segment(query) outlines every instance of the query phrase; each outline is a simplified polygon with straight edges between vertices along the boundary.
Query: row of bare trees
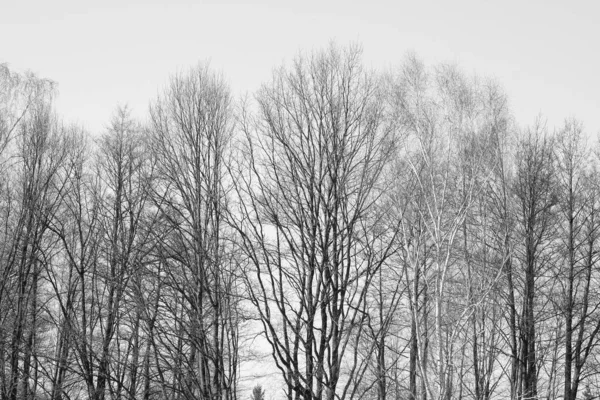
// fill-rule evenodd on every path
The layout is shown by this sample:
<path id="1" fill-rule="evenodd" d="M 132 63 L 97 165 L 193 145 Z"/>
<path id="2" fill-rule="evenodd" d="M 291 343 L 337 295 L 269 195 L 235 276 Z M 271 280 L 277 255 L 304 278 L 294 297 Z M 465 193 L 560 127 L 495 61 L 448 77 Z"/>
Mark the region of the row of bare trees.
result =
<path id="1" fill-rule="evenodd" d="M 0 67 L 0 399 L 238 399 L 253 385 L 244 357 L 254 335 L 262 335 L 284 386 L 267 389 L 291 400 L 336 399 L 591 398 L 597 389 L 600 319 L 598 243 L 600 181 L 598 151 L 577 120 L 570 120 L 552 133 L 541 121 L 522 129 L 512 120 L 504 93 L 496 83 L 465 74 L 453 66 L 427 67 L 412 55 L 399 67 L 383 75 L 364 68 L 358 47 L 332 47 L 298 57 L 291 65 L 279 68 L 250 100 L 235 103 L 223 77 L 202 65 L 174 76 L 150 107 L 146 123 L 137 122 L 126 107 L 118 108 L 103 135 L 92 136 L 79 127 L 61 123 L 52 110 L 54 83 Z"/>
<path id="2" fill-rule="evenodd" d="M 227 200 L 226 166 L 233 122 L 231 99 L 222 79 L 201 67 L 175 79 L 151 107 L 151 122 L 145 127 L 132 119 L 127 108 L 119 108 L 105 133 L 94 140 L 80 128 L 61 124 L 51 111 L 52 84 L 30 76 L 22 77 L 2 67 L 2 185 L 1 198 L 2 226 L 0 312 L 0 384 L 1 399 L 150 398 L 236 398 L 238 378 L 242 288 L 236 273 L 238 263 L 224 223 Z"/>

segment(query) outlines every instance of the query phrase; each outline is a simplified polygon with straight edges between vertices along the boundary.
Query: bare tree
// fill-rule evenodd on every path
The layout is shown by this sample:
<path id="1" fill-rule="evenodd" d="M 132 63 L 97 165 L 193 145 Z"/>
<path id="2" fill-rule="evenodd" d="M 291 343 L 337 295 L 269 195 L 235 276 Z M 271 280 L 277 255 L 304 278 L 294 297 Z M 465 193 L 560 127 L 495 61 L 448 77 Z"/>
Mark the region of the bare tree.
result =
<path id="1" fill-rule="evenodd" d="M 238 284 L 235 279 L 236 259 L 227 238 L 228 234 L 223 221 L 228 205 L 226 171 L 233 125 L 233 113 L 230 95 L 223 78 L 210 71 L 207 65 L 200 65 L 187 73 L 175 76 L 164 93 L 151 108 L 151 131 L 154 154 L 158 161 L 158 180 L 155 189 L 155 203 L 159 210 L 164 228 L 170 234 L 163 243 L 161 252 L 168 281 L 163 292 L 167 298 L 156 326 L 162 333 L 161 362 L 164 366 L 163 377 L 171 376 L 170 390 L 187 398 L 236 398 L 238 359 Z"/>
<path id="2" fill-rule="evenodd" d="M 288 399 L 350 398 L 354 396 L 366 365 L 355 350 L 366 328 L 368 295 L 380 268 L 392 252 L 394 229 L 387 229 L 385 217 L 379 204 L 385 189 L 382 178 L 394 144 L 384 122 L 384 105 L 378 78 L 362 69 L 359 50 L 353 47 L 342 50 L 332 46 L 328 50 L 297 58 L 289 69 L 281 68 L 275 72 L 271 83 L 263 86 L 256 97 L 258 110 L 252 116 L 248 108 L 242 119 L 244 143 L 238 159 L 244 159 L 234 171 L 239 202 L 237 210 L 232 212 L 232 222 L 241 237 L 241 246 L 247 258 L 246 276 L 250 298 L 258 313 L 275 362 L 283 375 Z"/>
<path id="3" fill-rule="evenodd" d="M 411 397 L 447 399 L 462 393 L 466 362 L 465 345 L 466 323 L 473 320 L 475 310 L 486 298 L 499 277 L 499 266 L 487 272 L 487 276 L 475 290 L 475 283 L 471 237 L 475 237 L 471 227 L 479 217 L 475 206 L 492 174 L 496 161 L 490 146 L 495 134 L 505 128 L 504 99 L 492 84 L 483 85 L 475 78 L 468 78 L 455 67 L 443 65 L 430 70 L 412 55 L 406 62 L 393 82 L 393 97 L 394 117 L 403 140 L 398 152 L 398 173 L 407 177 L 398 181 L 398 216 L 402 230 L 399 243 L 412 323 L 410 338 L 409 392 Z M 419 390 L 417 383 L 417 375 L 422 382 Z"/>
<path id="4" fill-rule="evenodd" d="M 573 120 L 565 122 L 564 128 L 558 133 L 557 140 L 556 153 L 560 216 L 559 230 L 561 238 L 560 245 L 567 250 L 558 253 L 560 259 L 556 279 L 561 284 L 559 308 L 564 322 L 564 399 L 576 399 L 585 364 L 595 344 L 600 327 L 599 323 L 592 323 L 598 299 L 591 292 L 595 277 L 594 270 L 598 260 L 597 255 L 599 221 L 598 216 L 598 199 L 597 163 L 587 143 L 581 124 Z"/>
<path id="5" fill-rule="evenodd" d="M 78 384 L 89 368 L 87 324 L 88 310 L 86 306 L 90 265 L 95 262 L 98 239 L 98 212 L 99 208 L 96 187 L 97 180 L 93 178 L 89 165 L 90 149 L 81 128 L 71 127 L 66 134 L 64 163 L 59 172 L 59 183 L 64 189 L 60 204 L 49 223 L 48 227 L 54 238 L 51 251 L 45 257 L 55 261 L 44 270 L 48 293 L 52 293 L 52 298 L 45 310 L 45 317 L 50 321 L 54 335 L 52 350 L 40 355 L 41 362 L 47 366 L 41 372 L 49 386 L 44 388 L 51 400 L 60 400 L 79 390 Z"/>
<path id="6" fill-rule="evenodd" d="M 100 244 L 95 291 L 98 290 L 98 315 L 100 319 L 99 346 L 95 357 L 98 361 L 94 399 L 103 400 L 110 384 L 114 385 L 109 391 L 119 397 L 125 394 L 136 399 L 136 371 L 139 355 L 140 327 L 141 311 L 134 300 L 137 294 L 132 288 L 139 276 L 139 271 L 146 262 L 153 245 L 151 239 L 156 212 L 149 209 L 153 169 L 152 160 L 149 156 L 149 147 L 143 137 L 141 128 L 130 116 L 128 108 L 122 107 L 117 110 L 106 135 L 101 138 L 98 155 L 98 174 L 101 179 L 101 231 L 104 235 Z M 130 320 L 123 307 L 131 303 L 136 311 Z M 121 340 L 128 346 L 122 349 Z"/>
<path id="7" fill-rule="evenodd" d="M 2 390 L 7 399 L 36 397 L 38 365 L 36 359 L 40 327 L 40 313 L 42 301 L 40 294 L 42 273 L 47 266 L 47 261 L 43 256 L 48 245 L 48 224 L 60 201 L 62 188 L 56 185 L 57 172 L 63 160 L 64 150 L 60 126 L 56 121 L 51 111 L 50 97 L 39 97 L 32 103 L 16 129 L 14 154 L 10 168 L 10 183 L 3 194 L 7 212 L 5 221 L 2 280 L 0 287 L 0 320 L 2 327 L 0 337 L 3 358 L 8 354 L 8 365 L 2 372 Z M 5 342 L 9 348 L 4 348 Z"/>
<path id="8" fill-rule="evenodd" d="M 517 390 L 517 398 L 535 398 L 538 394 L 538 374 L 539 356 L 537 346 L 536 326 L 540 315 L 536 312 L 538 301 L 539 278 L 549 266 L 551 254 L 551 235 L 555 221 L 554 216 L 557 197 L 554 175 L 553 143 L 552 138 L 547 135 L 544 127 L 540 122 L 526 131 L 516 154 L 516 171 L 514 185 L 514 192 L 517 200 L 518 212 L 516 220 L 518 240 L 517 257 L 522 273 L 518 275 L 521 289 L 521 311 L 517 312 L 519 323 L 518 327 L 519 331 L 518 340 L 519 352 L 517 361 L 519 372 Z"/>
<path id="9" fill-rule="evenodd" d="M 139 272 L 152 247 L 151 235 L 154 218 L 147 205 L 150 198 L 151 167 L 140 129 L 130 117 L 127 108 L 120 108 L 115 115 L 108 131 L 100 140 L 95 161 L 82 131 L 72 128 L 64 149 L 68 150 L 60 181 L 64 191 L 59 208 L 48 226 L 55 236 L 54 250 L 47 256 L 55 261 L 46 272 L 46 278 L 54 297 L 46 311 L 56 330 L 55 351 L 44 357 L 54 365 L 44 372 L 50 382 L 49 394 L 52 399 L 61 399 L 83 389 L 91 399 L 104 399 L 108 394 L 136 398 L 136 373 L 141 344 L 140 324 L 142 311 L 139 302 L 134 301 L 140 292 L 135 286 L 138 282 Z M 126 307 L 131 307 L 132 313 L 126 312 Z"/>

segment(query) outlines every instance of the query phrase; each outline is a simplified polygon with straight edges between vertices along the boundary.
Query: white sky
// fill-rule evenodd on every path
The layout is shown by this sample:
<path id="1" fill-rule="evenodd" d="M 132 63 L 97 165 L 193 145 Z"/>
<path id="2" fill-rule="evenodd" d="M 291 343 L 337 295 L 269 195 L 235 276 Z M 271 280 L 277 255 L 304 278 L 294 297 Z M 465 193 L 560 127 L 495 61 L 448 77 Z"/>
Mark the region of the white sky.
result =
<path id="1" fill-rule="evenodd" d="M 69 120 L 81 123 L 94 133 L 104 128 L 117 104 L 130 104 L 136 116 L 145 116 L 148 104 L 175 71 L 195 65 L 198 61 L 209 60 L 214 68 L 222 70 L 236 95 L 253 90 L 270 77 L 272 68 L 292 59 L 299 51 L 325 47 L 332 39 L 342 45 L 357 41 L 363 45 L 365 64 L 379 69 L 398 65 L 407 51 L 413 50 L 429 64 L 440 61 L 457 63 L 466 71 L 496 78 L 508 93 L 512 110 L 520 124 L 530 124 L 540 112 L 552 126 L 571 116 L 579 118 L 590 133 L 600 133 L 600 1 L 514 0 L 495 1 L 483 0 L 424 1 L 382 0 L 361 1 L 339 0 L 306 0 L 293 2 L 270 0 L 248 2 L 185 0 L 0 0 L 0 61 L 17 70 L 29 70 L 59 83 L 58 111 Z"/>

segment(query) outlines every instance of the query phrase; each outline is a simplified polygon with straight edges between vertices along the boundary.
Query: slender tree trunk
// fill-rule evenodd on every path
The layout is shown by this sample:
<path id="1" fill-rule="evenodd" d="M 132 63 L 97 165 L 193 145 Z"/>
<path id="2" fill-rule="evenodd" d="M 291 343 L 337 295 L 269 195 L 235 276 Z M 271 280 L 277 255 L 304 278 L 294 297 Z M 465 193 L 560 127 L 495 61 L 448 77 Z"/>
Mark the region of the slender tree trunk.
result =
<path id="1" fill-rule="evenodd" d="M 411 400 L 417 400 L 417 385 L 418 355 L 419 351 L 418 346 L 417 327 L 417 323 L 414 316 L 411 319 L 410 353 L 409 356 L 409 391 Z M 419 300 L 419 293 L 420 289 L 419 284 L 419 279 L 420 273 L 417 267 L 415 270 L 413 281 L 413 294 L 412 292 L 414 306 L 418 308 Z M 418 309 L 417 311 L 412 315 L 418 315 Z"/>

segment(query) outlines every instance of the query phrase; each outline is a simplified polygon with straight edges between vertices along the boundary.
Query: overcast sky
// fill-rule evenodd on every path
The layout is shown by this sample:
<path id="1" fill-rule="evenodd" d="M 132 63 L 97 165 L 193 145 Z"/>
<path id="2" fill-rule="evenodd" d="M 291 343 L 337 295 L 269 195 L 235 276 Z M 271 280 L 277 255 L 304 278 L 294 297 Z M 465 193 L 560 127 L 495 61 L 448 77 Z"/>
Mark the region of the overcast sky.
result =
<path id="1" fill-rule="evenodd" d="M 92 2 L 80 0 L 0 0 L 0 61 L 17 70 L 28 70 L 59 83 L 58 111 L 69 120 L 81 123 L 93 132 L 101 132 L 118 104 L 129 104 L 140 118 L 146 114 L 148 104 L 175 71 L 195 65 L 198 61 L 209 60 L 214 68 L 222 70 L 236 95 L 253 90 L 270 77 L 272 68 L 292 59 L 299 51 L 322 48 L 333 40 L 342 45 L 357 41 L 363 45 L 365 65 L 377 68 L 390 68 L 400 63 L 407 51 L 415 51 L 426 63 L 445 62 L 457 63 L 466 71 L 496 78 L 508 93 L 512 111 L 521 124 L 530 124 L 541 113 L 552 127 L 567 117 L 578 117 L 592 134 L 600 131 L 600 2 L 542 0 L 500 1 L 474 0 L 446 1 L 391 1 L 307 0 L 292 2 L 269 0 L 247 2 L 186 0 L 100 0 Z"/>

